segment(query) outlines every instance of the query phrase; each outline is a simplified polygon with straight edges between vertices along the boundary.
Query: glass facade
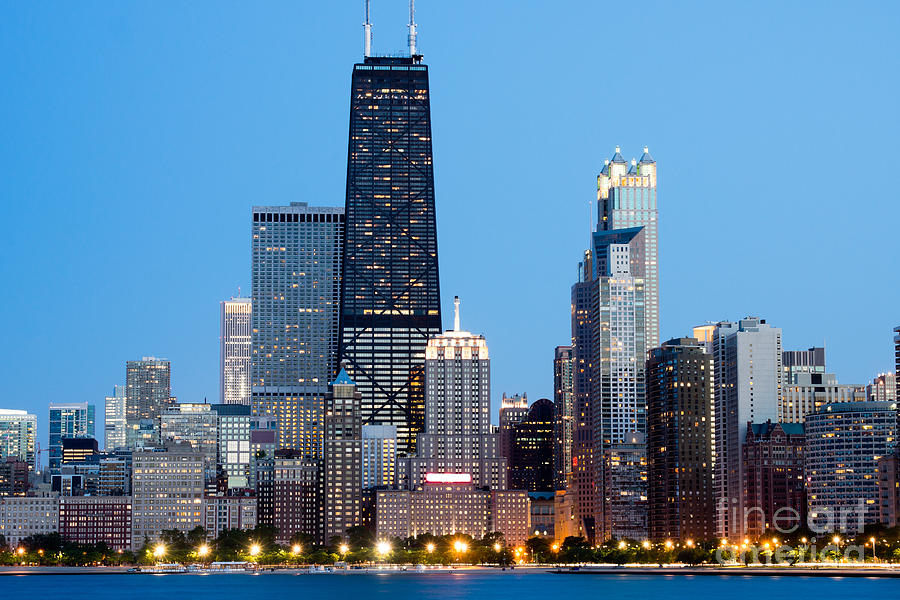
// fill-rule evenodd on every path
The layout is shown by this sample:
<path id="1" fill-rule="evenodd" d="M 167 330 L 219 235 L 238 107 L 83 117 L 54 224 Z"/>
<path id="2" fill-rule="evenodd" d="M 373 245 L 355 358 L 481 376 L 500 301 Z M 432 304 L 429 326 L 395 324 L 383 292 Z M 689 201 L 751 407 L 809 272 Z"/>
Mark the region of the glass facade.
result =
<path id="1" fill-rule="evenodd" d="M 415 57 L 398 58 L 368 57 L 363 64 L 355 64 L 352 76 L 346 200 L 346 242 L 344 246 L 340 330 L 340 357 L 362 396 L 361 413 L 364 424 L 396 425 L 400 452 L 415 451 L 415 434 L 423 429 L 424 415 L 423 379 L 426 341 L 441 332 L 441 322 L 434 196 L 428 69 Z"/>
<path id="2" fill-rule="evenodd" d="M 169 361 L 152 357 L 145 357 L 139 361 L 127 361 L 126 366 L 126 400 L 127 444 L 131 446 L 137 444 L 158 441 L 159 433 L 158 422 L 162 411 L 175 401 L 171 396 L 171 367 Z"/>
<path id="3" fill-rule="evenodd" d="M 51 404 L 49 410 L 49 466 L 51 474 L 58 474 L 62 459 L 62 439 L 67 438 L 93 438 L 95 434 L 95 405 L 86 403 L 58 404 Z"/>

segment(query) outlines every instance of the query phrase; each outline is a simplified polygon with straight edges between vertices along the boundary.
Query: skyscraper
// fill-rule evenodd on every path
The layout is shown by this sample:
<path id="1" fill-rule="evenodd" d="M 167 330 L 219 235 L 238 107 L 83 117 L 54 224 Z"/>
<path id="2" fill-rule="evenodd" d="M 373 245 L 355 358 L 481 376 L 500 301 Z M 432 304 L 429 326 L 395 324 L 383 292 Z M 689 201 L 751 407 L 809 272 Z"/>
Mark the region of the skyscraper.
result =
<path id="1" fill-rule="evenodd" d="M 713 472 L 715 457 L 713 446 L 714 388 L 714 360 L 699 341 L 692 338 L 671 339 L 658 348 L 651 350 L 647 368 L 648 392 L 649 531 L 651 540 L 680 539 L 712 539 L 716 533 L 715 495 L 713 485 Z"/>
<path id="2" fill-rule="evenodd" d="M 512 455 L 511 440 L 512 431 L 515 424 L 522 422 L 528 416 L 528 405 L 527 394 L 508 396 L 504 393 L 501 399 L 501 403 L 499 411 L 499 455 L 507 459 Z"/>
<path id="3" fill-rule="evenodd" d="M 508 465 L 508 485 L 511 489 L 524 490 L 531 492 L 547 492 L 553 490 L 554 426 L 554 405 L 549 399 L 543 398 L 532 404 L 525 419 L 513 427 L 511 438 L 511 454 Z"/>
<path id="4" fill-rule="evenodd" d="M 249 405 L 251 401 L 251 363 L 252 329 L 251 325 L 252 303 L 251 298 L 231 298 L 220 303 L 220 403 L 225 404 L 242 404 Z"/>
<path id="5" fill-rule="evenodd" d="M 130 447 L 141 440 L 143 430 L 152 429 L 151 442 L 159 440 L 158 420 L 165 407 L 175 402 L 171 395 L 171 366 L 168 360 L 145 356 L 141 361 L 126 361 L 126 399 L 127 443 Z"/>
<path id="6" fill-rule="evenodd" d="M 95 406 L 86 402 L 81 403 L 51 403 L 49 409 L 49 467 L 51 474 L 58 474 L 62 459 L 62 440 L 68 438 L 93 438 L 95 434 Z"/>
<path id="7" fill-rule="evenodd" d="M 104 414 L 105 424 L 104 428 L 105 434 L 105 442 L 104 446 L 106 450 L 113 450 L 127 447 L 127 425 L 126 406 L 127 400 L 126 387 L 121 385 L 116 385 L 114 388 L 114 395 L 105 397 L 105 409 Z"/>
<path id="8" fill-rule="evenodd" d="M 277 422 L 277 447 L 298 449 L 305 456 L 320 458 L 325 396 L 336 365 L 340 265 L 344 226 L 343 209 L 335 207 L 308 207 L 306 203 L 296 202 L 288 206 L 254 207 L 252 213 L 252 408 L 255 415 L 275 417 Z"/>
<path id="9" fill-rule="evenodd" d="M 611 231 L 638 227 L 643 229 L 643 243 L 642 256 L 632 258 L 642 262 L 639 270 L 633 268 L 632 273 L 644 279 L 645 311 L 644 327 L 646 348 L 653 348 L 659 345 L 659 283 L 658 258 L 657 164 L 645 146 L 639 162 L 633 159 L 629 169 L 617 146 L 614 155 L 606 164 L 598 177 L 598 231 Z"/>
<path id="10" fill-rule="evenodd" d="M 717 456 L 715 475 L 718 520 L 717 536 L 735 540 L 744 538 L 744 473 L 742 457 L 742 447 L 747 437 L 747 422 L 778 421 L 780 400 L 783 389 L 783 377 L 781 329 L 773 327 L 757 317 L 746 317 L 738 322 L 720 322 L 715 325 L 710 346 L 715 362 L 716 403 L 715 420 L 715 448 Z"/>
<path id="11" fill-rule="evenodd" d="M 340 359 L 362 394 L 362 424 L 396 425 L 399 451 L 409 453 L 415 451 L 415 437 L 424 427 L 424 375 L 425 347 L 429 338 L 441 333 L 441 309 L 439 285 L 428 68 L 414 49 L 414 27 L 411 23 L 411 52 L 409 57 L 367 57 L 352 69 L 346 198 L 346 241 L 344 246 L 340 328 Z"/>
<path id="12" fill-rule="evenodd" d="M 593 376 L 593 323 L 595 315 L 593 309 L 593 274 L 591 250 L 587 250 L 578 268 L 578 279 L 571 289 L 571 324 L 574 370 L 573 379 L 576 418 L 572 453 L 573 477 L 566 491 L 567 501 L 571 503 L 575 524 L 572 532 L 590 540 L 594 540 L 594 496 L 595 492 L 593 458 L 593 425 L 591 405 L 591 395 Z"/>
<path id="13" fill-rule="evenodd" d="M 555 349 L 554 359 L 554 485 L 557 490 L 566 489 L 566 483 L 572 472 L 572 448 L 574 440 L 575 416 L 576 412 L 574 388 L 574 356 L 572 346 L 560 346 Z"/>
<path id="14" fill-rule="evenodd" d="M 362 479 L 362 427 L 359 409 L 360 397 L 355 384 L 343 369 L 332 383 L 327 400 L 322 476 L 322 513 L 323 519 L 322 534 L 324 543 L 334 536 L 344 537 L 347 529 L 361 524 Z"/>
<path id="15" fill-rule="evenodd" d="M 27 463 L 30 471 L 34 472 L 36 468 L 36 454 L 35 450 L 36 442 L 37 416 L 22 410 L 0 409 L 0 461 L 9 458 L 16 458 Z"/>

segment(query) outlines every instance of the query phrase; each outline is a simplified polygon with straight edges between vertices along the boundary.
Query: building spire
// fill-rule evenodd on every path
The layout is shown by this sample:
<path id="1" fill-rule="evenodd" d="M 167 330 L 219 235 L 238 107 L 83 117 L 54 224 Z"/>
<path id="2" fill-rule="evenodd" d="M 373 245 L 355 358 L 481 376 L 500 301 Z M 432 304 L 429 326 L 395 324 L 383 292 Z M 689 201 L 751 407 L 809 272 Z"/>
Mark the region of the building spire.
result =
<path id="1" fill-rule="evenodd" d="M 416 40 L 417 35 L 416 31 L 415 14 L 415 7 L 414 9 L 415 0 L 410 0 L 410 18 L 408 26 L 409 30 L 408 40 L 410 56 L 413 57 L 417 55 Z"/>
<path id="2" fill-rule="evenodd" d="M 371 0 L 365 0 L 365 21 L 364 26 L 365 44 L 364 57 L 371 57 L 372 43 L 372 26 L 370 18 L 371 6 Z"/>
<path id="3" fill-rule="evenodd" d="M 458 296 L 454 296 L 454 331 L 458 332 L 461 330 L 460 325 L 460 300 Z"/>

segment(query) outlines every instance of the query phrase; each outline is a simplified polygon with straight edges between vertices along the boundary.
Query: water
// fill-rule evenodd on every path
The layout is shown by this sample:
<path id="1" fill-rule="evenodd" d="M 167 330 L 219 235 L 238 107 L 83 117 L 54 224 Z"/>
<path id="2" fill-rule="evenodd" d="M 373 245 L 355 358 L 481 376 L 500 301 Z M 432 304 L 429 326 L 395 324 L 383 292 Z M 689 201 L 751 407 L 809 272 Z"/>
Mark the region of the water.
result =
<path id="1" fill-rule="evenodd" d="M 154 575 L 37 575 L 0 577 L 0 598 L 39 598 L 63 597 L 67 600 L 194 600 L 198 598 L 280 600 L 291 594 L 305 600 L 361 600 L 365 598 L 399 600 L 475 598 L 514 598 L 518 600 L 592 600 L 607 596 L 619 600 L 697 600 L 701 598 L 762 598 L 766 600 L 798 600 L 802 598 L 900 598 L 900 579 L 853 578 L 728 576 L 562 575 L 547 573 L 471 572 L 399 574 L 303 575 L 280 574 Z"/>

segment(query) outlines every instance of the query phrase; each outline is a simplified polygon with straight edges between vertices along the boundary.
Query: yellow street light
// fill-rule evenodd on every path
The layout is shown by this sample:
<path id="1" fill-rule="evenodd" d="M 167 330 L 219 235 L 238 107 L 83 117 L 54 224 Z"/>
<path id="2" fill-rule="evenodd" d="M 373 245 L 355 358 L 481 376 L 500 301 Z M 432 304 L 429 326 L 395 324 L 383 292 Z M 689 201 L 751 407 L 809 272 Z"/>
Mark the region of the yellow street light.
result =
<path id="1" fill-rule="evenodd" d="M 208 545 L 204 544 L 198 548 L 198 555 L 201 557 L 206 557 L 209 553 L 209 549 Z"/>
<path id="2" fill-rule="evenodd" d="M 644 549 L 648 549 L 651 547 L 651 543 L 647 540 L 642 541 L 642 545 Z"/>
<path id="3" fill-rule="evenodd" d="M 153 555 L 158 559 L 164 557 L 166 550 L 165 545 L 161 543 L 156 545 L 153 551 Z"/>
<path id="4" fill-rule="evenodd" d="M 687 540 L 686 544 L 690 547 L 694 547 L 694 543 L 693 540 Z"/>
<path id="5" fill-rule="evenodd" d="M 433 553 L 435 549 L 435 544 L 431 542 L 430 542 L 426 544 L 426 549 L 428 553 Z M 495 544 L 495 550 L 498 545 L 499 544 Z"/>
<path id="6" fill-rule="evenodd" d="M 555 543 L 551 546 L 551 548 L 553 552 L 557 552 L 559 549 L 559 544 Z"/>
<path id="7" fill-rule="evenodd" d="M 16 553 L 20 556 L 24 555 L 25 551 L 25 548 L 23 547 L 18 547 L 16 551 Z"/>
<path id="8" fill-rule="evenodd" d="M 665 543 L 665 547 L 670 550 L 673 546 L 673 544 L 671 540 L 667 540 Z"/>
<path id="9" fill-rule="evenodd" d="M 841 543 L 841 540 L 839 536 L 835 535 L 832 539 L 832 542 L 836 545 Z"/>
<path id="10" fill-rule="evenodd" d="M 723 539 L 720 540 L 720 546 L 726 546 L 727 544 L 727 540 L 723 538 Z"/>
<path id="11" fill-rule="evenodd" d="M 773 538 L 772 541 L 773 546 L 778 546 L 779 542 L 777 538 Z"/>
<path id="12" fill-rule="evenodd" d="M 495 542 L 493 545 L 493 548 L 495 552 L 500 552 L 502 548 L 499 542 Z"/>
<path id="13" fill-rule="evenodd" d="M 259 544 L 257 543 L 252 543 L 249 550 L 250 555 L 255 557 L 256 556 L 261 552 L 261 548 Z"/>
<path id="14" fill-rule="evenodd" d="M 458 552 L 463 553 L 467 551 L 468 548 L 467 543 L 461 540 L 456 540 L 454 543 L 454 549 Z"/>
<path id="15" fill-rule="evenodd" d="M 620 541 L 618 545 L 619 549 L 625 549 L 627 545 L 625 541 Z"/>
<path id="16" fill-rule="evenodd" d="M 378 553 L 382 555 L 388 555 L 391 551 L 391 546 L 389 542 L 385 541 L 382 541 L 377 543 L 376 549 Z"/>
<path id="17" fill-rule="evenodd" d="M 808 538 L 804 537 L 800 539 L 802 544 L 807 544 L 807 539 Z"/>
<path id="18" fill-rule="evenodd" d="M 292 547 L 292 553 L 293 555 L 297 555 L 301 553 L 302 549 L 300 545 L 295 543 Z"/>
<path id="19" fill-rule="evenodd" d="M 346 554 L 349 550 L 349 546 L 346 544 L 341 544 L 339 547 L 339 552 L 342 554 Z"/>

